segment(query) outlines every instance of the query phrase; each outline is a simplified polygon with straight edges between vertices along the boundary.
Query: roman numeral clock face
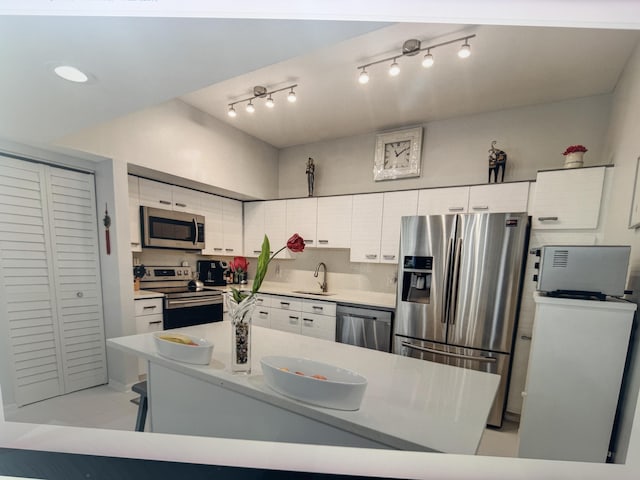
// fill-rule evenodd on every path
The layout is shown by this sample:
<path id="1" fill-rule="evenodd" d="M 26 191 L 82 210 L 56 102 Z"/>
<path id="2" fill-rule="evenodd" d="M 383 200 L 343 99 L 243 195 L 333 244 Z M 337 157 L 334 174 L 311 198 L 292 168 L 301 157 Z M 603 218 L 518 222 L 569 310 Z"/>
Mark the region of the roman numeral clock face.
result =
<path id="1" fill-rule="evenodd" d="M 410 139 L 405 141 L 400 141 L 388 143 L 385 144 L 384 153 L 384 168 L 387 169 L 402 167 L 408 167 L 410 163 L 411 151 L 411 143 Z"/>

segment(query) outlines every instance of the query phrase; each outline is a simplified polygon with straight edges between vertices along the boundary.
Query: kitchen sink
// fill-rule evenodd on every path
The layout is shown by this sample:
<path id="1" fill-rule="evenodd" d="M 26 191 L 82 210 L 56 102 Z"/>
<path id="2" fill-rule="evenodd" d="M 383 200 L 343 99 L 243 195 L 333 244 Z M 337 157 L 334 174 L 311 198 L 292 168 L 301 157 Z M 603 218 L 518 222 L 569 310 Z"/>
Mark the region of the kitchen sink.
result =
<path id="1" fill-rule="evenodd" d="M 317 291 L 313 291 L 295 290 L 297 291 L 292 291 L 292 293 L 296 293 L 308 295 L 325 296 L 330 296 L 335 294 L 333 293 Z"/>

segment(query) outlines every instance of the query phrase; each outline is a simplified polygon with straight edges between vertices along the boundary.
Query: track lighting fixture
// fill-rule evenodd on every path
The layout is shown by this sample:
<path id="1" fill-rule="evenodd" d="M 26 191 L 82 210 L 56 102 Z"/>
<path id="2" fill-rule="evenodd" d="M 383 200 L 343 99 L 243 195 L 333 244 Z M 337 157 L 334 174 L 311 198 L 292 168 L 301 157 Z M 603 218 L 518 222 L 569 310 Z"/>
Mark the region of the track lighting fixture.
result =
<path id="1" fill-rule="evenodd" d="M 470 46 L 465 38 L 465 43 L 463 44 L 458 52 L 458 56 L 461 58 L 466 58 L 470 56 L 471 54 Z"/>
<path id="2" fill-rule="evenodd" d="M 424 47 L 421 47 L 421 42 L 415 39 L 411 39 L 404 42 L 401 54 L 368 63 L 357 67 L 360 72 L 358 79 L 359 83 L 364 84 L 368 83 L 369 79 L 367 68 L 381 63 L 385 63 L 392 61 L 389 71 L 390 76 L 397 76 L 400 72 L 400 67 L 397 61 L 400 58 L 407 56 L 413 56 L 426 50 L 426 54 L 421 62 L 424 68 L 431 68 L 434 64 L 434 58 L 431 51 L 437 48 L 455 43 L 464 42 L 457 53 L 460 58 L 466 58 L 470 56 L 471 50 L 469 43 L 470 39 L 476 36 L 475 34 Z"/>
<path id="3" fill-rule="evenodd" d="M 369 79 L 369 76 L 365 68 L 362 68 L 362 70 L 360 74 L 358 79 L 359 83 L 364 84 L 368 83 Z"/>
<path id="4" fill-rule="evenodd" d="M 389 75 L 393 76 L 397 76 L 400 72 L 400 68 L 395 58 L 394 58 L 389 70 Z"/>
<path id="5" fill-rule="evenodd" d="M 267 91 L 266 87 L 260 86 L 253 87 L 253 96 L 236 101 L 228 104 L 228 108 L 227 112 L 228 116 L 233 118 L 237 116 L 237 112 L 234 106 L 237 104 L 247 102 L 245 108 L 248 113 L 254 113 L 256 109 L 253 101 L 257 98 L 266 98 L 265 103 L 266 107 L 271 108 L 275 108 L 275 101 L 271 95 L 282 91 L 289 90 L 287 98 L 292 103 L 296 101 L 296 95 L 294 88 L 299 86 L 296 84 L 269 91 Z"/>

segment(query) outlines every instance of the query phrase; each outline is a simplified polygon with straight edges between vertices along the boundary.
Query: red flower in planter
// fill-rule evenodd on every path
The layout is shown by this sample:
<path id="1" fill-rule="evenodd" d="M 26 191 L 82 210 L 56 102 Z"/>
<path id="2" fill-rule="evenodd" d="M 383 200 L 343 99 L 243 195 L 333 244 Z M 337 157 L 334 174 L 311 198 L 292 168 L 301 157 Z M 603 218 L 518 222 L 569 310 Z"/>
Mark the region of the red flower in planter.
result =
<path id="1" fill-rule="evenodd" d="M 567 155 L 571 153 L 582 152 L 584 152 L 582 153 L 589 151 L 582 145 L 574 145 L 567 147 L 567 148 L 563 154 L 563 155 Z"/>
<path id="2" fill-rule="evenodd" d="M 234 257 L 234 259 L 230 262 L 229 263 L 229 267 L 233 272 L 237 272 L 240 273 L 248 271 L 248 267 L 249 263 L 246 259 L 245 257 Z"/>

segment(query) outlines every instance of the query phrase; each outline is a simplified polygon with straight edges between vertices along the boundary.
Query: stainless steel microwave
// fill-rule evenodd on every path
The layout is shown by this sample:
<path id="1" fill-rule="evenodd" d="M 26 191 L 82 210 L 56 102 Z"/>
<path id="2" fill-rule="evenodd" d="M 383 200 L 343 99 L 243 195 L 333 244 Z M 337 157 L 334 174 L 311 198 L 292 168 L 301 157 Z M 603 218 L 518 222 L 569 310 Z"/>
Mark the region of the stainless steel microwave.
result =
<path id="1" fill-rule="evenodd" d="M 600 298 L 611 296 L 618 297 L 624 295 L 626 279 L 630 256 L 630 246 L 617 246 L 599 245 L 585 246 L 563 245 L 542 246 L 535 254 L 541 257 L 535 266 L 540 271 L 533 277 L 537 282 L 537 290 L 553 295 L 578 296 L 594 296 Z"/>
<path id="2" fill-rule="evenodd" d="M 169 248 L 187 250 L 202 250 L 205 246 L 205 216 L 179 211 L 173 211 L 143 206 L 141 207 L 142 247 Z"/>

